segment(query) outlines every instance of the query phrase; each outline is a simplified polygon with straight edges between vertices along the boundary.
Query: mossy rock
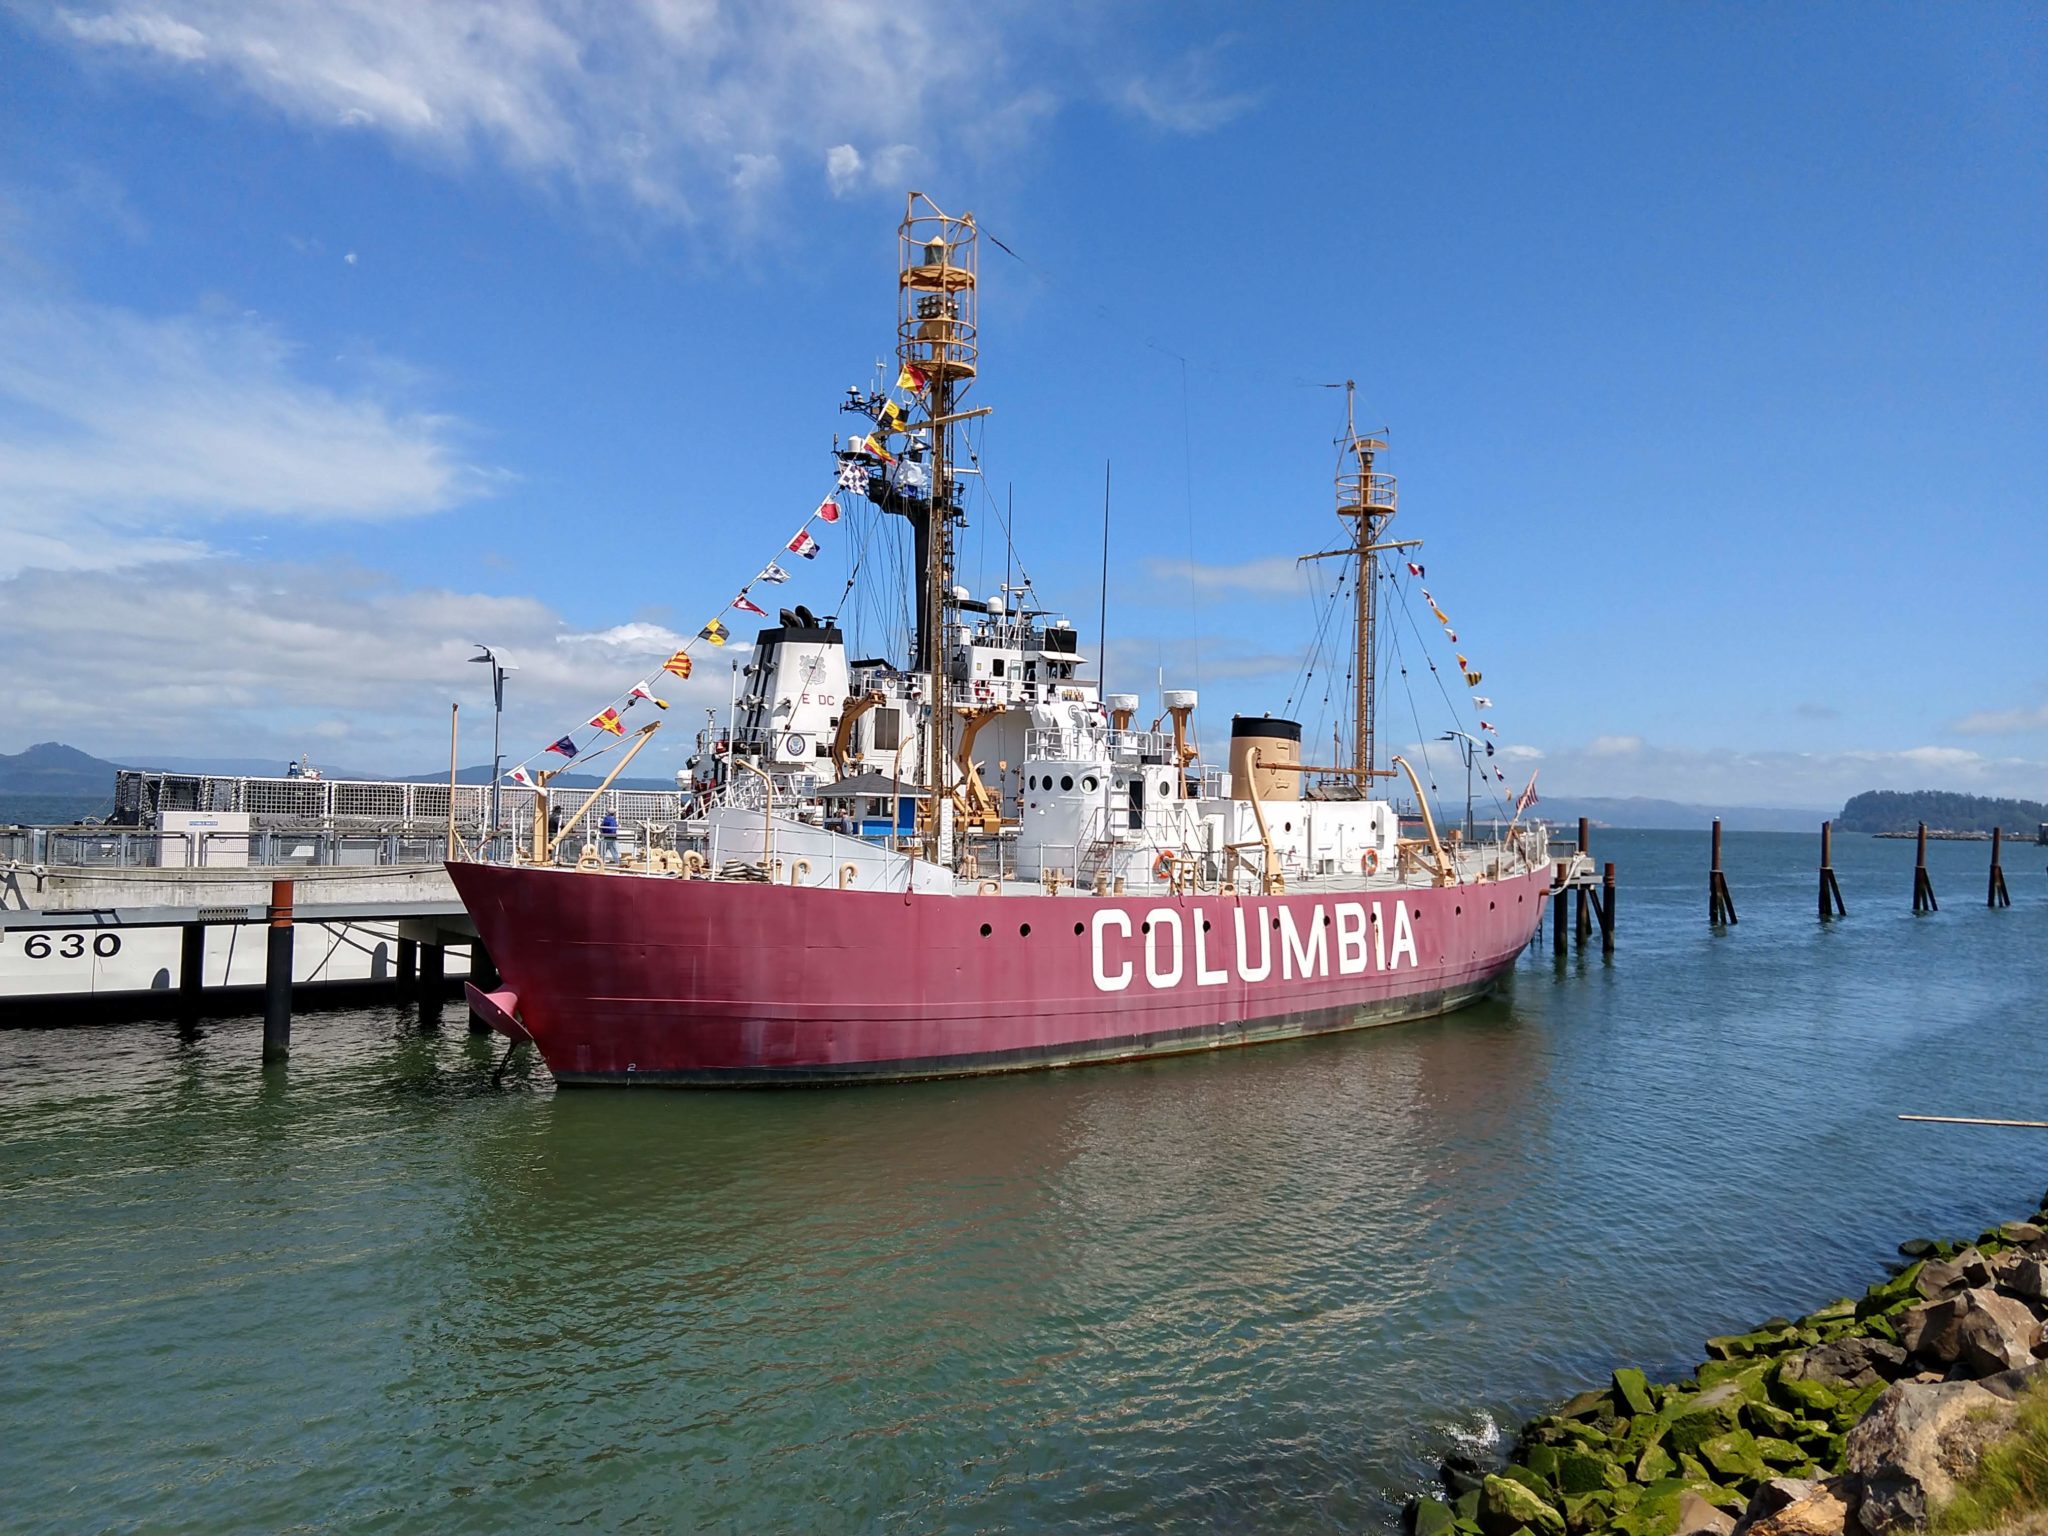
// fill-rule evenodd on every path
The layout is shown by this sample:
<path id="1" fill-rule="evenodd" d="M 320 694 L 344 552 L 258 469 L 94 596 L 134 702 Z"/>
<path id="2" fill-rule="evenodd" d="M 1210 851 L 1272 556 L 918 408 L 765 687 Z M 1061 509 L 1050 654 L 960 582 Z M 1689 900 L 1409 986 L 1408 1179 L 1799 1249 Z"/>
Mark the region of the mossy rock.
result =
<path id="1" fill-rule="evenodd" d="M 1768 1396 L 1767 1382 L 1779 1363 L 1773 1360 L 1752 1360 L 1748 1361 L 1714 1362 L 1703 1368 L 1700 1392 L 1695 1401 L 1718 1400 L 1731 1391 L 1738 1399 L 1760 1399 Z"/>
<path id="2" fill-rule="evenodd" d="M 1509 1476 L 1487 1476 L 1480 1492 L 1479 1525 L 1488 1536 L 1510 1536 L 1517 1530 L 1525 1527 L 1536 1536 L 1565 1536 L 1565 1522 L 1562 1513 L 1537 1492 Z"/>
<path id="3" fill-rule="evenodd" d="M 1915 1283 L 1926 1261 L 1916 1261 L 1892 1278 L 1869 1287 L 1864 1297 L 1856 1306 L 1856 1317 L 1863 1318 L 1883 1312 L 1897 1302 L 1917 1298 Z"/>
<path id="4" fill-rule="evenodd" d="M 1767 1399 L 1747 1401 L 1743 1406 L 1742 1415 L 1745 1426 L 1761 1437 L 1766 1435 L 1789 1438 L 1797 1434 L 1800 1421 L 1794 1414 Z"/>
<path id="5" fill-rule="evenodd" d="M 1836 1393 L 1824 1384 L 1814 1381 L 1780 1376 L 1772 1382 L 1770 1390 L 1781 1404 L 1808 1417 L 1833 1421 L 1840 1400 Z"/>
<path id="6" fill-rule="evenodd" d="M 1610 1459 L 1580 1452 L 1567 1452 L 1559 1457 L 1554 1476 L 1554 1483 L 1559 1492 L 1569 1497 L 1607 1491 L 1627 1481 L 1626 1477 Z"/>
<path id="7" fill-rule="evenodd" d="M 1411 1500 L 1406 1524 L 1411 1536 L 1447 1536 L 1455 1529 L 1456 1517 L 1448 1505 L 1434 1498 L 1424 1496 Z"/>
<path id="8" fill-rule="evenodd" d="M 1647 1446 L 1662 1437 L 1667 1427 L 1667 1420 L 1661 1410 L 1655 1413 L 1636 1416 L 1613 1442 L 1616 1453 L 1626 1459 L 1631 1459 Z"/>
<path id="9" fill-rule="evenodd" d="M 1627 1421 L 1616 1421 L 1613 1432 L 1604 1432 L 1594 1424 L 1576 1421 L 1572 1421 L 1561 1425 L 1561 1437 L 1552 1443 L 1559 1449 L 1563 1450 L 1574 1446 L 1599 1450 L 1604 1449 L 1626 1429 Z"/>
<path id="10" fill-rule="evenodd" d="M 1615 1416 L 1615 1403 L 1605 1392 L 1590 1389 L 1573 1397 L 1559 1408 L 1554 1417 L 1562 1419 L 1594 1419 Z"/>
<path id="11" fill-rule="evenodd" d="M 1840 1399 L 1839 1408 L 1833 1419 L 1836 1424 L 1851 1427 L 1865 1415 L 1870 1408 L 1890 1385 L 1881 1378 Z"/>
<path id="12" fill-rule="evenodd" d="M 1619 1405 L 1625 1406 L 1631 1415 L 1642 1415 L 1654 1412 L 1656 1406 L 1651 1396 L 1645 1374 L 1640 1369 L 1625 1367 L 1613 1372 L 1612 1393 Z"/>
<path id="13" fill-rule="evenodd" d="M 1535 1473 L 1547 1483 L 1555 1480 L 1559 1461 L 1559 1451 L 1554 1445 L 1540 1444 L 1528 1447 L 1519 1459 L 1529 1470 Z"/>
<path id="14" fill-rule="evenodd" d="M 1476 1524 L 1481 1500 L 1481 1492 L 1477 1487 L 1450 1501 L 1454 1515 L 1461 1524 Z"/>
<path id="15" fill-rule="evenodd" d="M 1826 1323 L 1853 1319 L 1857 1303 L 1854 1299 L 1844 1297 L 1806 1315 L 1801 1321 L 1808 1326 L 1818 1327 Z"/>
<path id="16" fill-rule="evenodd" d="M 1773 1436 L 1756 1436 L 1755 1443 L 1758 1454 L 1773 1470 L 1784 1471 L 1807 1462 L 1809 1458 L 1804 1450 L 1789 1440 Z"/>
<path id="17" fill-rule="evenodd" d="M 1730 1484 L 1761 1481 L 1767 1473 L 1757 1440 L 1747 1431 L 1739 1428 L 1706 1441 L 1699 1447 L 1698 1458 L 1712 1472 L 1717 1483 Z"/>
<path id="18" fill-rule="evenodd" d="M 1662 1444 L 1652 1444 L 1643 1453 L 1633 1468 L 1636 1482 L 1648 1485 L 1675 1474 L 1678 1464 Z"/>
<path id="19" fill-rule="evenodd" d="M 1555 1491 L 1551 1485 L 1550 1479 L 1527 1465 L 1509 1464 L 1501 1469 L 1500 1475 L 1519 1484 L 1547 1503 L 1555 1498 Z"/>
<path id="20" fill-rule="evenodd" d="M 1643 1489 L 1640 1497 L 1633 1507 L 1617 1516 L 1612 1528 L 1629 1536 L 1672 1536 L 1676 1529 L 1679 1501 L 1689 1485 L 1681 1478 L 1672 1477 L 1659 1480 Z"/>
<path id="21" fill-rule="evenodd" d="M 1585 1536 L 1603 1529 L 1613 1514 L 1611 1496 L 1603 1491 L 1565 1498 L 1563 1509 L 1567 1530 L 1574 1536 Z"/>

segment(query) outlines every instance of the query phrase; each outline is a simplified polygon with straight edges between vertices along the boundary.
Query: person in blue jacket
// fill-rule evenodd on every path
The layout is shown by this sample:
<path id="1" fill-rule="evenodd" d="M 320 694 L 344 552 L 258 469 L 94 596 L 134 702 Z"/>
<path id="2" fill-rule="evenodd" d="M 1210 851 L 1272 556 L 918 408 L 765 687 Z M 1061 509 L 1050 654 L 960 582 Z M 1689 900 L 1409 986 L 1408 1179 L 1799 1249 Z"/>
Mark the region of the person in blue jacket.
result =
<path id="1" fill-rule="evenodd" d="M 619 824 L 613 811 L 607 810 L 599 824 L 601 857 L 605 863 L 616 863 L 618 859 L 618 844 Z"/>

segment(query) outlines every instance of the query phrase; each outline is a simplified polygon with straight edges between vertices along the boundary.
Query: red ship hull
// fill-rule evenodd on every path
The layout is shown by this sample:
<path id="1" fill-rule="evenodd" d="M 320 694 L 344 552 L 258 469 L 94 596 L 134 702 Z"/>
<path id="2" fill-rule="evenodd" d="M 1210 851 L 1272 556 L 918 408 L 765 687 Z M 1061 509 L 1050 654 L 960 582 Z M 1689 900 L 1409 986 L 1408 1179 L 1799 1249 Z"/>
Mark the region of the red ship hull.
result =
<path id="1" fill-rule="evenodd" d="M 908 895 L 453 863 L 448 869 L 505 981 L 498 1027 L 531 1038 L 560 1083 L 728 1085 L 870 1081 L 1011 1071 L 1235 1046 L 1410 1020 L 1446 1012 L 1486 996 L 1535 932 L 1550 884 L 1549 871 L 1459 887 L 1252 896 L 992 896 Z"/>

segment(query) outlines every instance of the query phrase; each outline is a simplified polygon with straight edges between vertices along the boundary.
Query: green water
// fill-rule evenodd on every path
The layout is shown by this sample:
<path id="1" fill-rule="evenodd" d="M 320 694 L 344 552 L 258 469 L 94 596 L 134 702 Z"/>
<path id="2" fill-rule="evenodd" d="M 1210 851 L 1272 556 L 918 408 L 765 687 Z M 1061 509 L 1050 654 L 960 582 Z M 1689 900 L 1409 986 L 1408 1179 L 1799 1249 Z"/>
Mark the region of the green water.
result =
<path id="1" fill-rule="evenodd" d="M 1623 1360 L 1682 1369 L 1704 1336 L 1812 1305 L 1873 1278 L 1897 1239 L 2031 1211 L 2048 1179 L 2048 1134 L 1900 1125 L 1898 1111 L 2048 1117 L 2048 849 L 2011 849 L 2012 911 L 1984 910 L 1984 844 L 1936 846 L 1937 917 L 1910 916 L 1912 845 L 1844 837 L 1837 857 L 1851 918 L 1824 929 L 1814 920 L 1813 838 L 1731 835 L 1728 858 L 1741 927 L 1708 933 L 1701 835 L 1609 833 L 1598 850 L 1623 866 L 1618 955 L 1525 956 L 1508 999 L 1442 1021 L 1214 1057 L 955 1084 L 783 1093 L 556 1092 L 530 1062 L 493 1083 L 494 1052 L 450 1009 L 438 1030 L 403 1007 L 302 1015 L 288 1068 L 263 1071 L 255 1019 L 0 1032 L 0 1528 L 30 1531 L 886 1530 L 1381 1529 L 1448 1444 L 1574 1390 Z"/>

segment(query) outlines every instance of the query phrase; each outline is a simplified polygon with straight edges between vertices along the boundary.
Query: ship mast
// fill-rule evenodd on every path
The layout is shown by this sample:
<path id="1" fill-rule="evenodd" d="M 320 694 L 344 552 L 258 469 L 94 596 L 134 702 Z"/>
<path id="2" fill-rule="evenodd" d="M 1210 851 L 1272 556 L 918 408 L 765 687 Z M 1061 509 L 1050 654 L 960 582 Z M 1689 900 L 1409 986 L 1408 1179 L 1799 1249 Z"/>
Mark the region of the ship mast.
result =
<path id="1" fill-rule="evenodd" d="M 924 857 L 938 863 L 945 852 L 941 809 L 947 802 L 954 719 L 947 650 L 958 621 L 953 576 L 954 529 L 964 519 L 954 472 L 953 430 L 966 414 L 956 408 L 976 376 L 978 356 L 978 231 L 972 214 L 950 217 L 922 193 L 910 192 L 899 234 L 898 355 L 903 366 L 925 381 L 922 401 L 931 437 L 930 499 L 921 524 L 914 524 L 918 562 L 918 667 L 925 673 L 928 706 L 923 773 L 928 805 L 922 831 Z"/>
<path id="2" fill-rule="evenodd" d="M 1361 796 L 1368 791 L 1370 779 L 1390 772 L 1373 768 L 1376 754 L 1373 706 L 1377 554 L 1383 550 L 1416 547 L 1420 540 L 1390 541 L 1382 537 L 1396 512 L 1397 496 L 1394 476 L 1375 469 L 1377 457 L 1388 449 L 1384 438 L 1359 434 L 1355 424 L 1355 382 L 1346 380 L 1346 419 L 1335 483 L 1337 516 L 1349 524 L 1352 538 L 1348 545 L 1302 557 L 1309 560 L 1342 557 L 1354 560 L 1353 759 L 1351 770 Z"/>

